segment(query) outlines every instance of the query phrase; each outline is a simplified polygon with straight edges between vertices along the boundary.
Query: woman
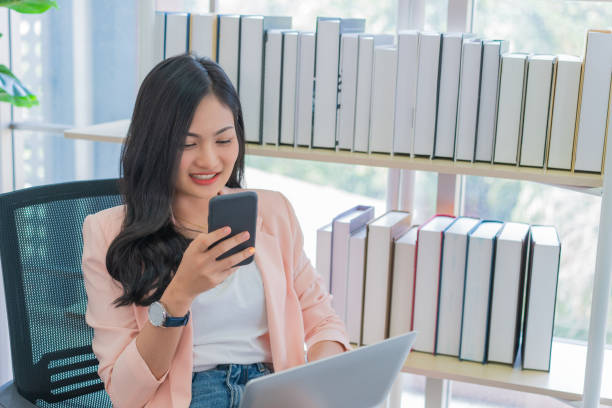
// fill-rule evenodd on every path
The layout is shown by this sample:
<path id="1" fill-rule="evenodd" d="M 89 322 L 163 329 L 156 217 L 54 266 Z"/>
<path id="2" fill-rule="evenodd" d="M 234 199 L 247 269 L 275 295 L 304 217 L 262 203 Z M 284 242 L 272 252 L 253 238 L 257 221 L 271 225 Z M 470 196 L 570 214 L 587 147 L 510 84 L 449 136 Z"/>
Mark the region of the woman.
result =
<path id="1" fill-rule="evenodd" d="M 227 227 L 207 233 L 208 201 L 216 195 L 239 192 L 244 170 L 244 129 L 240 103 L 234 88 L 223 70 L 211 60 L 182 55 L 162 61 L 150 72 L 141 85 L 121 159 L 123 205 L 88 216 L 83 225 L 83 269 L 88 299 L 86 320 L 94 330 L 93 349 L 100 363 L 98 372 L 115 407 L 237 407 L 247 380 L 305 363 L 304 342 L 307 346 L 307 360 L 312 361 L 350 349 L 343 324 L 330 306 L 330 297 L 304 253 L 302 232 L 291 206 L 283 194 L 258 189 L 258 215 L 255 248 L 249 248 L 221 261 L 215 260 L 219 255 L 247 239 L 243 232 L 212 248 L 208 246 L 230 233 Z M 233 266 L 254 253 L 256 262 L 237 268 Z M 160 320 L 162 310 L 169 318 Z"/>

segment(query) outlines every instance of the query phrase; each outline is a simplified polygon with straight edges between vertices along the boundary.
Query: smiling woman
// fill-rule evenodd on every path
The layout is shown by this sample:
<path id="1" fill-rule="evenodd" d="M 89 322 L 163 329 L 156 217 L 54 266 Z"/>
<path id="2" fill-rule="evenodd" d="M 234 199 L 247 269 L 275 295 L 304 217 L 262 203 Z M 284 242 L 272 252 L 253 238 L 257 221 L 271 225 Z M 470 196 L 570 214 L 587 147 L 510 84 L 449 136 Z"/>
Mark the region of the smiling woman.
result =
<path id="1" fill-rule="evenodd" d="M 331 307 L 331 297 L 304 252 L 302 232 L 292 206 L 281 193 L 255 189 L 258 199 L 256 244 L 221 260 L 221 255 L 249 239 L 249 233 L 224 227 L 209 232 L 206 224 L 209 200 L 217 195 L 240 193 L 244 169 L 245 139 L 241 107 L 235 89 L 219 65 L 208 59 L 182 55 L 161 61 L 145 78 L 139 91 L 121 160 L 123 173 L 122 189 L 125 205 L 109 209 L 88 217 L 83 225 L 83 271 L 88 298 L 86 320 L 94 330 L 92 347 L 99 361 L 99 374 L 114 406 L 187 407 L 196 408 L 238 406 L 246 380 L 305 363 L 304 342 L 308 348 L 308 362 L 350 350 L 344 326 Z M 236 265 L 254 254 L 255 262 L 241 266 Z"/>
<path id="2" fill-rule="evenodd" d="M 192 224 L 200 225 L 206 219 L 209 199 L 224 187 L 241 188 L 244 169 L 244 136 L 240 103 L 233 87 L 222 69 L 215 63 L 207 59 L 197 60 L 189 55 L 163 61 L 148 74 L 139 91 L 121 160 L 123 172 L 122 185 L 127 211 L 122 231 L 111 244 L 106 259 L 110 274 L 124 285 L 124 293 L 117 301 L 118 306 L 133 303 L 146 307 L 156 298 L 160 297 L 180 262 L 182 253 L 188 245 L 187 237 L 174 232 L 172 214 Z M 218 129 L 232 126 L 232 133 L 236 140 L 231 149 L 224 143 L 217 147 L 215 134 Z M 209 188 L 197 185 L 193 173 L 220 172 L 215 184 Z M 139 269 L 142 264 L 153 279 L 142 279 Z"/>

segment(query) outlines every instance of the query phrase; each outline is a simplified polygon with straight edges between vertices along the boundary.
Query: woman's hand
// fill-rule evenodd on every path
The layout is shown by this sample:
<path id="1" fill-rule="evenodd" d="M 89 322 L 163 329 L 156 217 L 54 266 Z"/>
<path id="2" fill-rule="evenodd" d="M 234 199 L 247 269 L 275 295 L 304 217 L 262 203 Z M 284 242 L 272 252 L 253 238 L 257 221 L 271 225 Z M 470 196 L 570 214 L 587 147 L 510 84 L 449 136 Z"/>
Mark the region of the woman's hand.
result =
<path id="1" fill-rule="evenodd" d="M 308 357 L 308 362 L 312 362 L 321 359 L 335 355 L 343 353 L 345 350 L 343 345 L 338 342 L 329 340 L 323 340 L 325 341 L 318 342 L 309 348 L 307 355 Z"/>
<path id="2" fill-rule="evenodd" d="M 231 230 L 228 226 L 209 233 L 202 233 L 197 236 L 186 249 L 176 273 L 160 300 L 172 316 L 182 316 L 186 314 L 194 298 L 201 293 L 213 288 L 222 282 L 238 268 L 234 266 L 254 254 L 254 248 L 250 247 L 222 260 L 217 260 L 218 257 L 245 241 L 249 239 L 249 233 L 245 231 L 221 242 L 212 248 L 210 246 L 229 234 Z"/>

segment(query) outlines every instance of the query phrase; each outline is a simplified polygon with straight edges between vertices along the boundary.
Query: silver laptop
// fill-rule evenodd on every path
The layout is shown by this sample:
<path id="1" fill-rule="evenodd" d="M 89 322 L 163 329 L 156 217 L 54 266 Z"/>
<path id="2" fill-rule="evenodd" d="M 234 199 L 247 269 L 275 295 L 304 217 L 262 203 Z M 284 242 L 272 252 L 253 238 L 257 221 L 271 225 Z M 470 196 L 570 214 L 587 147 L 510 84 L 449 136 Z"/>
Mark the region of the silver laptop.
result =
<path id="1" fill-rule="evenodd" d="M 414 331 L 381 342 L 273 374 L 257 378 L 248 382 L 240 407 L 245 408 L 336 408 L 340 407 L 371 408 L 381 403 L 387 396 L 393 383 L 404 363 L 416 336 Z"/>

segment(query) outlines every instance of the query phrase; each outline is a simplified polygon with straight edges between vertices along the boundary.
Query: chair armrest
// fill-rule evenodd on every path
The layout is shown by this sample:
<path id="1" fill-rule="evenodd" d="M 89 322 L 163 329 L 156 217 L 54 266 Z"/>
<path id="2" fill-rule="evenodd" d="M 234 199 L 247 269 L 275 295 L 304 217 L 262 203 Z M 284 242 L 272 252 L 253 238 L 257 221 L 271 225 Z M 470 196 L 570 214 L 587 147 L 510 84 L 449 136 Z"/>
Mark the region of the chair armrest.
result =
<path id="1" fill-rule="evenodd" d="M 14 381 L 9 381 L 0 387 L 0 408 L 36 408 L 36 405 L 30 402 L 21 396 L 18 392 L 16 387 L 13 382 Z"/>

